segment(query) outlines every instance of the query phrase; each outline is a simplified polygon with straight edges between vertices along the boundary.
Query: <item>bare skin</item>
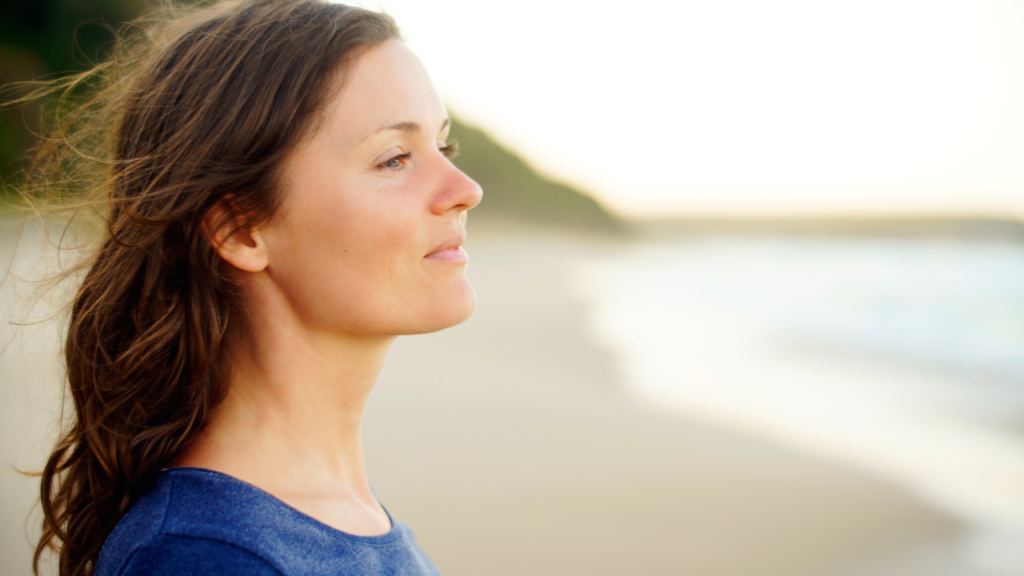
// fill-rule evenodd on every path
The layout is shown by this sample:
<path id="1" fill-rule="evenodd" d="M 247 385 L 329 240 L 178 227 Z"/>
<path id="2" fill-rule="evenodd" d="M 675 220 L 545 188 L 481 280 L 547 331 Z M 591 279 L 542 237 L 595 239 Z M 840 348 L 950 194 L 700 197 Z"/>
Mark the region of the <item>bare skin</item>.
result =
<path id="1" fill-rule="evenodd" d="M 363 408 L 396 336 L 435 331 L 467 320 L 475 306 L 475 294 L 465 275 L 466 256 L 462 249 L 466 211 L 480 202 L 481 188 L 452 165 L 444 153 L 449 116 L 418 59 L 399 41 L 390 41 L 363 54 L 347 72 L 344 83 L 326 109 L 323 124 L 284 162 L 282 211 L 269 224 L 250 233 L 226 235 L 227 227 L 208 231 L 213 245 L 238 276 L 244 292 L 246 319 L 233 333 L 229 391 L 198 438 L 174 464 L 223 472 L 261 488 L 300 511 L 328 525 L 355 535 L 380 535 L 392 529 L 386 515 L 371 492 L 364 465 L 360 433 Z M 231 210 L 229 200 L 207 222 Z"/>

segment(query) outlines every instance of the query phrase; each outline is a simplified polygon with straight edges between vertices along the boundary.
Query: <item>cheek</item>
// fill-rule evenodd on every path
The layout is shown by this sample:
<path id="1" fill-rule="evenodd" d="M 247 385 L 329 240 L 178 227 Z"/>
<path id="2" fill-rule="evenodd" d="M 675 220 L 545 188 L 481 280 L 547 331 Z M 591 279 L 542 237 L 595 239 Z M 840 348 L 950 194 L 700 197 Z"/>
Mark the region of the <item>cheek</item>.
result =
<path id="1" fill-rule="evenodd" d="M 380 190 L 371 190 L 361 195 L 353 191 L 322 189 L 307 187 L 304 197 L 295 199 L 273 235 L 271 269 L 275 283 L 305 324 L 351 332 L 385 332 L 388 325 L 398 324 L 413 299 L 424 291 L 421 263 L 421 209 Z"/>

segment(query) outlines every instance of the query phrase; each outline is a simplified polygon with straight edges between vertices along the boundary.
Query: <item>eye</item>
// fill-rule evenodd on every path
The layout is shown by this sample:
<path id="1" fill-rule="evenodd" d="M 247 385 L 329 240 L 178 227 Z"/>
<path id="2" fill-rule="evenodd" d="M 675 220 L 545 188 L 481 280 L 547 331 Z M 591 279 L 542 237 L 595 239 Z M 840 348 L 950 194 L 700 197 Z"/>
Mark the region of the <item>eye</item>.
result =
<path id="1" fill-rule="evenodd" d="M 406 153 L 397 155 L 379 164 L 377 168 L 387 170 L 399 170 L 404 167 L 408 158 L 410 157 L 411 153 Z"/>

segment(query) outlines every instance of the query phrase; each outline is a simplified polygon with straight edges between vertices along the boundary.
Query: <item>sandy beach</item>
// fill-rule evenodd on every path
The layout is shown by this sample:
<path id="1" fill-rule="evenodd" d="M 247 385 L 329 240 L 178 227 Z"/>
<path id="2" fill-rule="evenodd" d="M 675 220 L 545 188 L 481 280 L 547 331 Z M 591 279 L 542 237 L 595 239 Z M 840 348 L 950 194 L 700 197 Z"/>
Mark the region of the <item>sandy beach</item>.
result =
<path id="1" fill-rule="evenodd" d="M 884 576 L 906 574 L 962 576 L 976 573 L 962 564 L 959 548 L 965 527 L 898 487 L 762 440 L 638 404 L 627 395 L 613 356 L 586 338 L 586 305 L 567 283 L 565 271 L 605 249 L 607 240 L 513 229 L 484 234 L 483 227 L 470 226 L 470 274 L 479 296 L 479 310 L 468 323 L 442 333 L 398 339 L 370 402 L 364 426 L 367 463 L 375 492 L 392 514 L 415 529 L 421 544 L 446 575 L 682 574 L 704 576 Z M 39 466 L 54 432 L 53 417 L 59 410 L 59 389 L 53 382 L 52 344 L 43 336 L 12 344 L 9 329 L 0 368 L 0 448 L 5 465 L 0 475 L 0 510 L 3 516 L 1 574 L 12 576 L 30 575 L 30 520 L 36 481 L 19 476 L 10 466 Z M 12 313 L 5 291 L 4 314 Z"/>
<path id="2" fill-rule="evenodd" d="M 697 574 L 701 575 L 964 574 L 951 555 L 961 527 L 898 488 L 755 439 L 640 406 L 625 395 L 621 376 L 608 352 L 589 344 L 584 330 L 587 311 L 568 284 L 566 271 L 580 261 L 601 254 L 602 244 L 556 235 L 508 233 L 471 240 L 471 277 L 481 298 L 477 313 L 467 324 L 439 334 L 402 338 L 395 346 L 371 402 L 365 428 L 368 463 L 379 498 L 398 516 L 415 527 L 422 542 L 446 574 Z"/>

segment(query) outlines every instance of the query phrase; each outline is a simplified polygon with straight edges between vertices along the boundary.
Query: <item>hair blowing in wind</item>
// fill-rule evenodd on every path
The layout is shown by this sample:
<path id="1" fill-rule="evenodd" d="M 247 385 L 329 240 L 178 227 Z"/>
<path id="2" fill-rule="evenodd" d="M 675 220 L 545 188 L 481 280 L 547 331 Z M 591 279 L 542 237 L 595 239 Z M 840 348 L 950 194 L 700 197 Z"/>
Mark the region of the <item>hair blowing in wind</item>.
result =
<path id="1" fill-rule="evenodd" d="M 272 219 L 279 202 L 276 179 L 283 158 L 317 126 L 318 115 L 349 60 L 399 34 L 392 18 L 375 12 L 313 0 L 204 2 L 198 8 L 163 7 L 125 28 L 112 59 L 83 74 L 46 85 L 38 92 L 58 95 L 49 137 L 37 148 L 23 192 L 30 198 L 43 196 L 98 213 L 105 222 L 92 254 L 77 268 L 84 278 L 71 303 L 64 355 L 73 414 L 40 476 L 44 528 L 35 552 L 35 570 L 48 547 L 59 551 L 60 575 L 92 575 L 106 537 L 139 496 L 197 434 L 226 391 L 228 366 L 224 360 L 240 310 L 237 288 L 212 247 L 202 221 L 216 204 L 229 206 L 226 225 L 255 227 Z"/>

